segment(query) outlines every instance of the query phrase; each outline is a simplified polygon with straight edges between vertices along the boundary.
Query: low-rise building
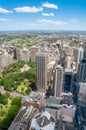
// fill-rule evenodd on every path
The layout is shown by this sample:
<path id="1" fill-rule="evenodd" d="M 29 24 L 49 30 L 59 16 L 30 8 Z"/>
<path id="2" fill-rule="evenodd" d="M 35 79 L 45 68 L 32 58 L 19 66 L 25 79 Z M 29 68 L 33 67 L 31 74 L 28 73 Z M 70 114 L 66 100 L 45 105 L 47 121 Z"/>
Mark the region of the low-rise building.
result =
<path id="1" fill-rule="evenodd" d="M 55 123 L 55 119 L 54 118 L 51 114 L 46 111 L 43 112 L 35 116 L 32 120 L 30 130 L 54 130 Z"/>
<path id="2" fill-rule="evenodd" d="M 21 72 L 28 71 L 30 68 L 26 63 L 21 69 Z"/>
<path id="3" fill-rule="evenodd" d="M 34 116 L 35 114 L 39 113 L 38 109 L 37 109 L 32 106 L 28 107 L 26 106 L 22 106 L 20 110 L 14 120 L 11 125 L 8 129 L 9 130 L 28 130 L 30 128 L 31 120 Z"/>
<path id="4" fill-rule="evenodd" d="M 30 106 L 32 106 L 36 108 L 40 111 L 44 105 L 45 101 L 44 103 L 44 94 L 39 92 L 32 92 L 29 94 L 30 95 L 26 97 L 28 98 L 24 98 L 23 103 L 23 105 Z"/>
<path id="5" fill-rule="evenodd" d="M 71 92 L 67 93 L 62 93 L 61 97 L 62 99 L 62 103 L 69 104 L 73 104 L 73 96 Z"/>

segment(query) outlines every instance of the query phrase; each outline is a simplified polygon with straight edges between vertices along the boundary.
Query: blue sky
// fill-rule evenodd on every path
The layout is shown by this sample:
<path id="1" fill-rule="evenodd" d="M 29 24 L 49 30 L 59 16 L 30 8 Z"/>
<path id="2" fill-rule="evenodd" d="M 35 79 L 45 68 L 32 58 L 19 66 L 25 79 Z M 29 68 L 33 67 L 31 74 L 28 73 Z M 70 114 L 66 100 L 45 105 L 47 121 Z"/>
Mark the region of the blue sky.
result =
<path id="1" fill-rule="evenodd" d="M 44 0 L 0 0 L 0 29 L 1 31 L 8 30 L 81 30 L 86 31 L 86 0 L 46 0 L 48 1 Z"/>

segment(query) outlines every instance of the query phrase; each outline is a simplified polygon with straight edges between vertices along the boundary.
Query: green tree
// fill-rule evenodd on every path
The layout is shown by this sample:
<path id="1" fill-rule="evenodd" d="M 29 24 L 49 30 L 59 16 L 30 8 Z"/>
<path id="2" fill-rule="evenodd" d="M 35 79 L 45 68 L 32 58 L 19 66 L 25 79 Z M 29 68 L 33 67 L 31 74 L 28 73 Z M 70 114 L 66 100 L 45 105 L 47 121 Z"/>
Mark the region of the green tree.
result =
<path id="1" fill-rule="evenodd" d="M 16 105 L 14 105 L 10 107 L 6 116 L 1 122 L 0 125 L 0 129 L 3 130 L 7 130 L 11 124 L 17 114 L 19 110 L 19 107 Z"/>
<path id="2" fill-rule="evenodd" d="M 3 119 L 0 123 L 0 130 L 7 130 L 9 127 L 11 123 L 11 122 L 10 118 L 7 117 Z"/>
<path id="3" fill-rule="evenodd" d="M 26 89 L 26 94 L 29 94 L 32 90 L 31 86 L 30 88 L 29 86 L 27 90 Z"/>
<path id="4" fill-rule="evenodd" d="M 12 122 L 13 120 L 17 114 L 19 110 L 20 107 L 17 105 L 12 105 L 9 109 L 7 114 L 7 118 L 9 118 Z"/>
<path id="5" fill-rule="evenodd" d="M 2 95 L 0 92 L 0 103 L 4 105 L 6 105 L 8 102 L 8 96 L 5 94 Z"/>
<path id="6" fill-rule="evenodd" d="M 21 105 L 21 97 L 17 96 L 18 97 L 14 97 L 12 100 L 11 105 L 17 105 L 20 109 Z"/>

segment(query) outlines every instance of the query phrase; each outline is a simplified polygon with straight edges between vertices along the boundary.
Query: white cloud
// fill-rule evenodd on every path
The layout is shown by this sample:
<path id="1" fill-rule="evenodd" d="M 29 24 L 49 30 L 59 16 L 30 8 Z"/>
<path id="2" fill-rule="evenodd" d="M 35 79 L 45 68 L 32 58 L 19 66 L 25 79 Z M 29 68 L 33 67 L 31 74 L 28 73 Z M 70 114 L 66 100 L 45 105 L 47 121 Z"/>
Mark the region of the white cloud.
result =
<path id="1" fill-rule="evenodd" d="M 10 19 L 2 18 L 0 18 L 0 21 L 5 22 L 6 21 L 10 21 Z"/>
<path id="2" fill-rule="evenodd" d="M 0 13 L 5 13 L 3 14 L 11 13 L 14 11 L 10 11 L 6 9 L 0 7 Z"/>
<path id="3" fill-rule="evenodd" d="M 43 16 L 54 16 L 54 14 L 52 13 L 42 13 Z"/>
<path id="4" fill-rule="evenodd" d="M 26 22 L 22 22 L 20 23 L 16 23 L 17 25 L 30 26 L 37 26 L 39 24 L 37 23 L 32 23 Z"/>
<path id="5" fill-rule="evenodd" d="M 58 6 L 54 4 L 47 2 L 46 2 L 42 4 L 42 7 L 50 8 L 54 9 L 58 9 Z"/>
<path id="6" fill-rule="evenodd" d="M 26 6 L 22 7 L 15 8 L 13 9 L 17 12 L 26 13 L 35 13 L 43 11 L 43 8 L 41 7 L 38 8 L 34 6 L 33 7 Z"/>
<path id="7" fill-rule="evenodd" d="M 77 23 L 77 20 L 75 19 L 71 19 L 70 22 L 73 23 Z"/>
<path id="8" fill-rule="evenodd" d="M 44 19 L 39 20 L 37 21 L 41 23 L 46 23 L 56 25 L 65 25 L 69 23 L 62 21 L 57 21 Z"/>

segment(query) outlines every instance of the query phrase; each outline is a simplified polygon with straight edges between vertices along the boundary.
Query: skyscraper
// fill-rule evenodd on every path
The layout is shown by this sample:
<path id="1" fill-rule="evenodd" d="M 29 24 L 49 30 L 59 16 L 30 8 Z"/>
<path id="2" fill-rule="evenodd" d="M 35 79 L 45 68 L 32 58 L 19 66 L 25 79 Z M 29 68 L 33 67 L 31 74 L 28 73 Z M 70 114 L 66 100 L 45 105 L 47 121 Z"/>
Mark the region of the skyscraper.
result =
<path id="1" fill-rule="evenodd" d="M 54 96 L 59 97 L 60 97 L 62 91 L 63 79 L 63 67 L 61 65 L 57 65 L 55 68 L 54 77 L 53 81 L 54 79 L 53 83 L 54 81 Z"/>
<path id="2" fill-rule="evenodd" d="M 65 68 L 71 69 L 72 68 L 73 58 L 70 56 L 66 56 L 65 63 Z"/>
<path id="3" fill-rule="evenodd" d="M 72 90 L 73 78 L 74 74 L 72 69 L 65 69 L 64 73 L 63 84 L 63 88 L 64 92 L 70 92 Z"/>
<path id="4" fill-rule="evenodd" d="M 30 61 L 32 62 L 36 62 L 36 53 L 40 51 L 40 48 L 37 46 L 31 46 L 30 49 Z"/>
<path id="5" fill-rule="evenodd" d="M 25 61 L 29 61 L 29 50 L 25 48 L 22 50 L 21 56 L 21 60 Z"/>
<path id="6" fill-rule="evenodd" d="M 79 65 L 78 70 L 78 80 L 77 78 L 78 82 L 86 82 L 86 47 L 85 45 L 85 49 L 83 58 Z"/>
<path id="7" fill-rule="evenodd" d="M 83 58 L 86 58 L 86 44 L 85 46 Z"/>
<path id="8" fill-rule="evenodd" d="M 86 57 L 84 60 L 83 58 L 79 65 L 78 70 L 78 82 L 86 82 Z"/>
<path id="9" fill-rule="evenodd" d="M 36 62 L 37 76 L 37 89 L 40 91 L 44 91 L 46 89 L 47 85 L 47 55 L 44 53 L 39 52 L 39 53 L 36 54 Z"/>
<path id="10" fill-rule="evenodd" d="M 60 56 L 60 63 L 64 68 L 65 66 L 66 53 L 65 51 L 67 50 L 63 49 Z"/>
<path id="11" fill-rule="evenodd" d="M 74 51 L 74 61 L 76 64 L 76 71 L 78 69 L 78 65 L 82 59 L 83 57 L 83 53 L 84 51 L 82 47 L 78 48 L 75 48 Z"/>
<path id="12" fill-rule="evenodd" d="M 2 69 L 10 64 L 10 55 L 7 53 L 2 54 L 4 55 L 0 55 L 0 68 L 2 68 Z"/>
<path id="13" fill-rule="evenodd" d="M 21 56 L 20 49 L 16 48 L 14 50 L 14 59 L 19 60 L 21 60 Z"/>

